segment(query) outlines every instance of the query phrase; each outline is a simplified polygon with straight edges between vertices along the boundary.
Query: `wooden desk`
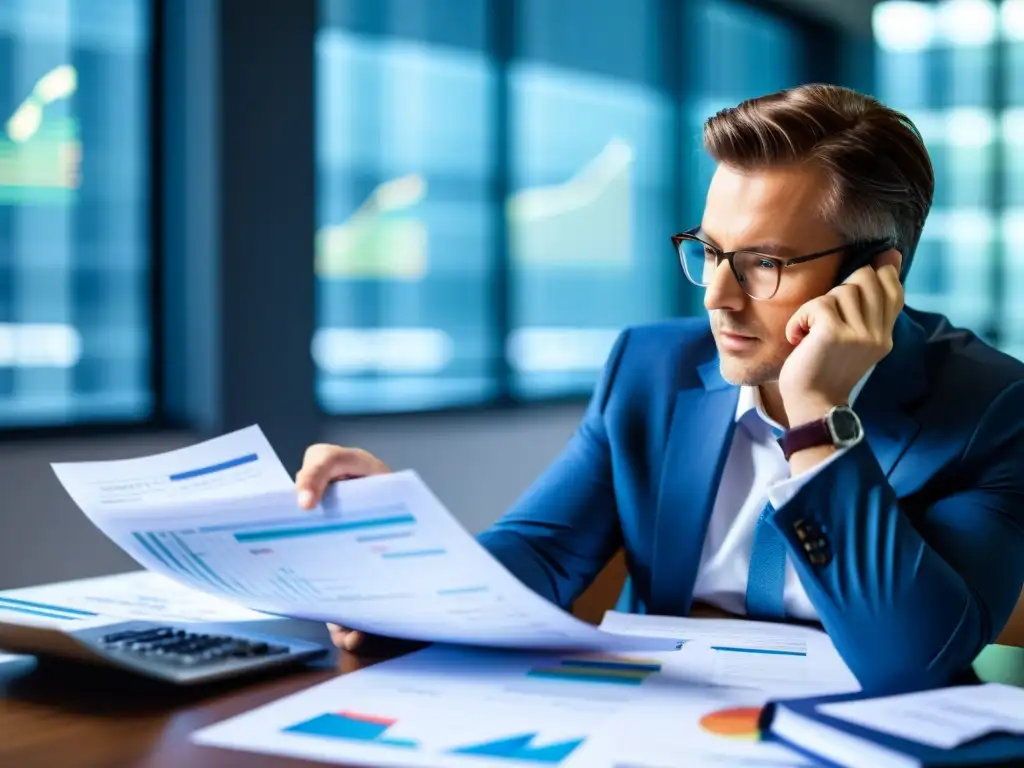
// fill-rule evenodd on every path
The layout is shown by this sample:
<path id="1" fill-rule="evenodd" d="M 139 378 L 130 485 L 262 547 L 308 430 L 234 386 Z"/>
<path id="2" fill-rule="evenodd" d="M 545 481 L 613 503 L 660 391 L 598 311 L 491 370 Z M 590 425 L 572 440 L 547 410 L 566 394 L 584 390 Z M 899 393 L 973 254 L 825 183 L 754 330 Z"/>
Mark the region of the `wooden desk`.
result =
<path id="1" fill-rule="evenodd" d="M 348 654 L 334 654 L 306 669 L 279 674 L 246 683 L 226 683 L 195 690 L 179 689 L 117 673 L 73 665 L 37 663 L 33 658 L 0 665 L 0 765 L 22 767 L 72 765 L 83 768 L 124 766 L 209 768 L 215 766 L 309 766 L 315 763 L 196 746 L 189 741 L 191 732 L 374 662 L 373 658 L 360 660 Z M 264 631 L 281 632 L 331 645 L 325 628 L 297 621 L 264 625 Z"/>
<path id="2" fill-rule="evenodd" d="M 278 767 L 309 766 L 313 763 L 196 746 L 188 740 L 192 732 L 373 662 L 342 655 L 320 663 L 316 668 L 243 685 L 236 683 L 192 692 L 77 667 L 39 665 L 32 660 L 0 666 L 0 765 L 21 767 L 71 765 L 77 768 L 132 766 L 151 768 L 206 768 L 226 766 Z M 1024 649 L 992 645 L 974 665 L 980 679 L 1024 686 Z M 312 639 L 327 639 L 318 626 L 296 625 L 289 632 Z"/>

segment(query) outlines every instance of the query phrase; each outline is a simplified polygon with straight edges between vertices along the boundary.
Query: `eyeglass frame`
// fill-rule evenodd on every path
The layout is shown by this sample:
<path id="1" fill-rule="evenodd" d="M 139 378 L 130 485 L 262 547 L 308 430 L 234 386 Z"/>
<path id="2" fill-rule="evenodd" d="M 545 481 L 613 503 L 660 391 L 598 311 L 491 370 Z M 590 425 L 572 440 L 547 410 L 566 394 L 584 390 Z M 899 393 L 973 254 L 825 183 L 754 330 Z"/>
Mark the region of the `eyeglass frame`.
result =
<path id="1" fill-rule="evenodd" d="M 739 249 L 732 251 L 726 251 L 698 237 L 696 233 L 700 231 L 701 227 L 691 229 L 671 236 L 681 268 L 689 281 L 699 287 L 707 287 L 711 283 L 704 284 L 698 283 L 691 278 L 686 268 L 680 246 L 683 241 L 695 241 L 713 250 L 716 254 L 716 268 L 724 258 L 729 264 L 730 270 L 744 292 L 754 300 L 770 300 L 777 295 L 782 282 L 782 269 L 822 258 L 845 250 L 856 249 L 862 254 L 870 251 L 872 257 L 894 246 L 891 239 L 879 239 L 867 241 L 855 241 L 813 253 L 784 260 L 780 258 L 749 249 Z M 769 297 L 752 297 L 743 286 L 743 280 L 736 269 L 734 261 L 735 255 L 742 252 L 755 255 L 772 262 L 780 269 L 775 290 Z"/>

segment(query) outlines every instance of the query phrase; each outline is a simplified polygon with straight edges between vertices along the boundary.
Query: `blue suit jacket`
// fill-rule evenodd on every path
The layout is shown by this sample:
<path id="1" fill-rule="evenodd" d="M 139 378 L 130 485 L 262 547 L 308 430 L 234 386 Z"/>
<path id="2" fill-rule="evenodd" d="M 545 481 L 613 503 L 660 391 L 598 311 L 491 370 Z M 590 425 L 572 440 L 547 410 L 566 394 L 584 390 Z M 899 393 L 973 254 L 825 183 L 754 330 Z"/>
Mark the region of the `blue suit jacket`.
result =
<path id="1" fill-rule="evenodd" d="M 865 690 L 883 692 L 945 684 L 967 669 L 977 654 L 998 635 L 1016 603 L 1024 582 L 1024 366 L 938 316 L 905 309 L 896 323 L 893 350 L 877 367 L 855 403 L 867 439 L 819 473 L 774 515 L 802 583 L 825 628 Z M 706 318 L 689 318 L 627 329 L 616 342 L 583 419 L 562 454 L 502 519 L 479 537 L 484 546 L 530 588 L 567 609 L 620 547 L 626 552 L 631 588 L 629 610 L 664 615 L 687 615 L 704 538 L 734 428 L 738 389 L 721 379 L 715 344 Z M 830 556 L 825 564 L 813 565 L 796 532 L 808 522 L 823 530 Z"/>

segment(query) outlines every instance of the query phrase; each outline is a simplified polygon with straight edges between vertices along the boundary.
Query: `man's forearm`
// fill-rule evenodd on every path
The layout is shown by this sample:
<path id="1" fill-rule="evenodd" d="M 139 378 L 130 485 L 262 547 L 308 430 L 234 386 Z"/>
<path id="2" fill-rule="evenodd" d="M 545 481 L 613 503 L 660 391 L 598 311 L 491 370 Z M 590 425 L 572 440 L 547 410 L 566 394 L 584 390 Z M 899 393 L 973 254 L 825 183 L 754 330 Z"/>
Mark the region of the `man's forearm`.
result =
<path id="1" fill-rule="evenodd" d="M 809 481 L 772 519 L 787 541 L 799 577 L 822 622 L 864 689 L 881 692 L 945 684 L 968 665 L 991 637 L 991 621 L 986 607 L 959 573 L 930 547 L 907 519 L 868 446 L 861 443 Z M 823 539 L 827 551 L 816 547 Z"/>

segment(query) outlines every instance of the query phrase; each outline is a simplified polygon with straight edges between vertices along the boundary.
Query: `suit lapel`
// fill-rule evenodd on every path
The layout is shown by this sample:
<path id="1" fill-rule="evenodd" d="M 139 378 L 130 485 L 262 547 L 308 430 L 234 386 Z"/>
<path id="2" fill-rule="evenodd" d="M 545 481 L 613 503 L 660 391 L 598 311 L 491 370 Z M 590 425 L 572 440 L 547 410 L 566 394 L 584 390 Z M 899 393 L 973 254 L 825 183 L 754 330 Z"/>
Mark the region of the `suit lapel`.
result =
<path id="1" fill-rule="evenodd" d="M 733 435 L 739 389 L 721 378 L 717 355 L 698 369 L 702 381 L 677 392 L 666 446 L 659 491 L 653 548 L 651 598 L 646 612 L 663 615 L 686 615 L 689 611 L 704 540 Z M 927 392 L 924 330 L 902 312 L 894 329 L 894 348 L 877 366 L 854 405 L 864 425 L 866 439 L 884 473 L 894 485 L 899 478 L 897 471 L 900 460 L 921 428 L 908 409 Z"/>
<path id="2" fill-rule="evenodd" d="M 901 313 L 894 329 L 894 343 L 892 351 L 877 366 L 854 405 L 865 429 L 865 438 L 885 475 L 894 486 L 900 460 L 920 429 L 920 425 L 910 412 L 910 407 L 927 392 L 924 330 L 905 314 Z"/>
<path id="3" fill-rule="evenodd" d="M 664 458 L 658 500 L 652 569 L 651 601 L 647 612 L 664 615 L 684 615 L 689 611 L 693 583 L 697 572 L 708 521 L 711 514 L 735 425 L 735 414 L 739 390 L 720 377 L 717 357 L 698 369 L 703 383 L 677 392 Z"/>

